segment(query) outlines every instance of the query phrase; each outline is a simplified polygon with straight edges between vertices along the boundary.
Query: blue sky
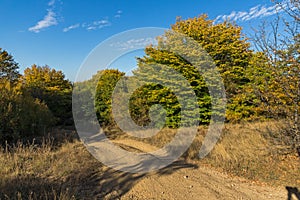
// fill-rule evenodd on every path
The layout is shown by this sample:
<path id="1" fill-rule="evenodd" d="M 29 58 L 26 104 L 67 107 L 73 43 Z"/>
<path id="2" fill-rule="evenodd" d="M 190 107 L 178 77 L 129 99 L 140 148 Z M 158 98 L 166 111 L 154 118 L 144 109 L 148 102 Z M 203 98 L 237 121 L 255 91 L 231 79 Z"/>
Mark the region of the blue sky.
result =
<path id="1" fill-rule="evenodd" d="M 11 53 L 20 65 L 20 72 L 33 64 L 46 65 L 63 71 L 68 79 L 74 80 L 77 72 L 80 66 L 91 50 L 104 40 L 114 35 L 127 30 L 144 27 L 154 27 L 169 28 L 175 21 L 177 16 L 181 16 L 184 19 L 194 17 L 204 13 L 208 14 L 210 19 L 217 19 L 217 21 L 221 21 L 229 17 L 237 21 L 237 23 L 243 27 L 246 33 L 250 33 L 251 27 L 256 27 L 259 21 L 274 16 L 276 9 L 270 0 L 251 0 L 246 1 L 228 0 L 207 0 L 197 1 L 187 0 L 183 1 L 175 0 L 151 0 L 153 1 L 133 0 L 120 1 L 114 0 L 109 1 L 95 0 L 30 0 L 26 1 L 8 0 L 0 0 L 0 10 L 2 22 L 2 26 L 0 26 L 0 47 Z M 123 57 L 119 60 L 114 62 L 115 67 L 122 69 L 126 69 L 130 65 L 134 65 L 134 57 L 142 55 L 142 51 L 136 51 L 125 58 Z M 146 42 L 141 40 L 137 41 L 130 41 L 126 44 L 134 45 L 138 42 Z"/>

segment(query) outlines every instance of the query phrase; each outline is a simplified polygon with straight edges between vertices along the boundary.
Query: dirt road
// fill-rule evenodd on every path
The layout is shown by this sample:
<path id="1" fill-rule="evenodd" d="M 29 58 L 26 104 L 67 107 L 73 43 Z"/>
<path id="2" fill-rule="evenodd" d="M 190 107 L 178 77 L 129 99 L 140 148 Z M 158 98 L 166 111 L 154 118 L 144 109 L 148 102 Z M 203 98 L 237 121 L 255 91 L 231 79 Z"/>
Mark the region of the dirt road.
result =
<path id="1" fill-rule="evenodd" d="M 203 165 L 199 162 L 188 162 L 180 160 L 171 165 L 154 173 L 144 175 L 124 173 L 122 172 L 111 172 L 111 169 L 107 169 L 107 178 L 112 180 L 105 183 L 105 177 L 103 177 L 102 191 L 106 189 L 107 191 L 103 197 L 105 199 L 118 199 L 127 200 L 131 199 L 135 200 L 142 199 L 153 199 L 157 200 L 164 199 L 168 200 L 173 199 L 183 200 L 186 199 L 196 200 L 231 199 L 246 199 L 261 200 L 268 199 L 277 200 L 287 199 L 287 193 L 284 187 L 280 188 L 262 186 L 252 183 L 248 180 L 241 178 L 229 176 Z M 150 145 L 127 139 L 113 141 L 124 148 L 138 149 L 140 151 L 147 152 L 155 150 L 157 148 Z"/>

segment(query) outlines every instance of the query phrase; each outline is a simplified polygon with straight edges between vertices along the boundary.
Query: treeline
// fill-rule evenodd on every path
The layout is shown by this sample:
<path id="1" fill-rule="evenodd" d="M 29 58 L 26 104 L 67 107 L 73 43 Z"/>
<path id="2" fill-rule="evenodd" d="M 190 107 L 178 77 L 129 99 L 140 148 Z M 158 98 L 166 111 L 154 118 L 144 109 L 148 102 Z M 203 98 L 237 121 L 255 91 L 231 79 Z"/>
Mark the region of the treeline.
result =
<path id="1" fill-rule="evenodd" d="M 202 61 L 197 63 L 198 67 L 208 69 L 211 64 L 215 65 L 223 81 L 227 100 L 225 120 L 232 123 L 272 119 L 279 120 L 284 124 L 280 133 L 280 140 L 294 148 L 300 144 L 300 69 L 299 62 L 300 56 L 299 11 L 299 6 L 291 12 L 287 11 L 290 16 L 286 19 L 278 18 L 270 24 L 271 28 L 263 27 L 255 32 L 251 42 L 242 32 L 242 28 L 229 21 L 216 24 L 205 15 L 185 20 L 179 18 L 164 35 L 158 38 L 158 44 L 149 46 L 145 50 L 145 56 L 137 59 L 138 68 L 132 72 L 134 76 L 126 77 L 124 73 L 115 69 L 109 69 L 98 72 L 92 79 L 75 84 L 79 97 L 85 99 L 81 109 L 74 112 L 78 116 L 82 116 L 83 122 L 96 112 L 99 123 L 105 127 L 117 127 L 115 117 L 122 117 L 126 112 L 115 112 L 113 117 L 112 98 L 113 92 L 123 94 L 122 98 L 116 99 L 114 103 L 119 111 L 125 109 L 122 99 L 129 99 L 129 115 L 137 125 L 146 126 L 152 123 L 151 116 L 165 116 L 156 120 L 158 127 L 164 126 L 176 128 L 182 125 L 188 126 L 194 123 L 190 120 L 195 115 L 200 124 L 205 125 L 210 122 L 212 114 L 212 96 L 208 88 L 219 87 L 208 82 L 190 60 L 178 53 L 187 51 L 196 58 L 203 57 Z M 66 79 L 61 71 L 57 71 L 46 66 L 42 67 L 34 65 L 24 71 L 24 76 L 18 73 L 18 65 L 6 51 L 1 50 L 0 65 L 1 91 L 0 136 L 2 141 L 43 133 L 49 127 L 56 125 L 68 123 L 72 118 L 72 83 Z M 189 84 L 196 96 L 197 108 L 188 113 L 192 117 L 182 122 L 182 107 L 175 91 L 165 85 L 176 85 L 179 79 L 166 75 L 171 71 L 180 74 Z M 195 52 L 191 49 L 185 49 L 186 39 L 175 37 L 173 33 L 181 34 L 197 42 L 205 51 Z M 195 105 L 188 101 L 185 106 L 189 108 Z M 291 0 L 290 5 L 299 5 Z M 172 51 L 167 47 L 174 47 L 176 51 Z M 82 99 L 76 99 L 74 104 L 78 103 Z M 158 103 L 161 107 L 152 107 Z M 281 28 L 288 30 L 282 33 Z M 152 82 L 156 79 L 160 84 Z M 206 52 L 210 58 L 206 59 Z M 134 77 L 141 78 L 135 81 Z M 280 26 L 281 29 L 273 29 Z M 133 92 L 130 88 L 136 88 Z M 184 90 L 179 92 L 188 92 Z"/>
<path id="2" fill-rule="evenodd" d="M 1 143 L 16 141 L 20 139 L 35 137 L 40 135 L 47 134 L 50 127 L 58 125 L 63 125 L 67 123 L 72 124 L 72 111 L 71 107 L 72 103 L 72 83 L 68 80 L 66 80 L 62 71 L 58 71 L 47 66 L 39 66 L 33 65 L 25 70 L 23 76 L 18 72 L 19 66 L 14 60 L 12 56 L 7 51 L 0 49 L 0 132 L 0 139 Z"/>
<path id="3" fill-rule="evenodd" d="M 251 45 L 247 38 L 241 33 L 241 27 L 229 22 L 214 24 L 212 20 L 208 20 L 206 15 L 199 16 L 201 17 L 185 20 L 179 20 L 171 27 L 172 31 L 182 33 L 188 37 L 192 38 L 200 44 L 212 58 L 223 80 L 225 88 L 227 100 L 226 122 L 238 122 L 242 120 L 252 121 L 264 118 L 287 117 L 295 105 L 298 97 L 289 93 L 298 90 L 299 50 L 297 46 L 300 40 L 295 37 L 295 43 L 291 43 L 285 51 L 278 52 L 278 61 L 274 67 L 268 57 L 262 52 L 251 50 Z M 202 124 L 206 124 L 210 121 L 211 100 L 208 88 L 203 78 L 197 69 L 189 62 L 173 52 L 168 52 L 164 48 L 172 38 L 167 32 L 159 42 L 157 46 L 150 46 L 145 49 L 146 56 L 137 59 L 138 64 L 138 68 L 133 71 L 134 76 L 142 77 L 143 81 L 150 82 L 157 79 L 165 79 L 160 82 L 172 81 L 156 72 L 154 65 L 168 66 L 183 75 L 189 82 L 198 98 L 199 112 L 201 113 L 200 120 Z M 143 124 L 149 122 L 147 118 L 143 118 L 142 115 L 148 112 L 150 107 L 155 104 L 161 104 L 169 111 L 167 116 L 175 118 L 167 120 L 167 126 L 176 127 L 180 117 L 173 115 L 180 112 L 180 106 L 174 94 L 162 85 L 154 84 L 147 84 L 140 87 L 133 94 L 131 98 L 131 105 L 135 110 L 130 111 L 137 123 Z M 122 78 L 125 83 L 125 73 L 118 70 L 112 69 L 107 69 L 99 72 L 92 79 L 81 84 L 86 85 L 85 89 L 90 90 L 92 94 L 96 86 L 95 103 L 97 112 L 101 123 L 108 124 L 113 123 L 113 119 L 109 117 L 111 113 L 111 97 L 118 81 Z M 284 90 L 278 81 L 289 84 L 289 90 Z M 276 114 L 270 111 L 273 107 L 278 108 Z M 128 88 L 133 86 L 124 85 L 124 93 Z M 172 84 L 176 85 L 176 79 Z M 164 70 L 160 68 L 160 73 Z"/>

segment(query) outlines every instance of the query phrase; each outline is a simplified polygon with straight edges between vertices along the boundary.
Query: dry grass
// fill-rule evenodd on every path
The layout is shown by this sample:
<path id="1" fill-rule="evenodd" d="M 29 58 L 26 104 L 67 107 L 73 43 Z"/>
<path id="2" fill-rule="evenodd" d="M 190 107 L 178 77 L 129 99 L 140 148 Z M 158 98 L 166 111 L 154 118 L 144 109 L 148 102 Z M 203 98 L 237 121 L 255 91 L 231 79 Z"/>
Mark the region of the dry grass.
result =
<path id="1" fill-rule="evenodd" d="M 0 199 L 73 199 L 77 196 L 80 196 L 82 181 L 82 177 L 84 177 L 91 171 L 88 171 L 89 167 L 99 165 L 88 153 L 80 142 L 66 142 L 60 147 L 53 146 L 53 142 L 49 139 L 44 141 L 40 146 L 33 143 L 26 145 L 20 143 L 12 147 L 0 149 Z"/>
<path id="2" fill-rule="evenodd" d="M 256 123 L 240 125 L 227 125 L 222 138 L 208 157 L 203 160 L 203 162 L 211 164 L 212 166 L 220 168 L 232 174 L 248 178 L 249 179 L 268 183 L 271 185 L 289 185 L 300 186 L 300 160 L 296 153 L 287 154 L 285 155 L 281 154 L 281 146 L 275 146 L 271 138 L 269 138 L 267 132 L 271 131 L 276 131 L 276 127 L 274 126 L 274 122 L 264 122 L 262 123 Z"/>
<path id="3" fill-rule="evenodd" d="M 125 193 L 135 181 L 133 175 L 116 172 L 105 168 L 89 154 L 81 142 L 77 141 L 66 141 L 58 145 L 54 144 L 52 140 L 48 139 L 38 144 L 32 143 L 25 145 L 20 143 L 12 147 L 0 149 L 0 199 L 78 199 L 90 197 L 97 195 L 102 198 L 111 193 L 111 189 L 125 185 L 117 195 Z M 207 157 L 200 161 L 200 165 L 205 164 L 231 174 L 241 176 L 256 181 L 265 182 L 271 185 L 286 185 L 300 187 L 300 159 L 294 154 L 281 154 L 281 147 L 273 144 L 266 134 L 269 131 L 275 131 L 274 121 L 261 123 L 227 125 L 221 138 L 215 148 Z M 164 129 L 153 137 L 139 140 L 156 146 L 161 147 L 170 141 L 177 132 L 171 129 Z M 197 159 L 198 153 L 207 130 L 205 127 L 199 127 L 198 133 L 189 149 L 183 156 L 187 159 Z M 96 194 L 92 191 L 97 191 L 102 194 Z M 121 138 L 129 137 L 122 134 Z"/>
<path id="4" fill-rule="evenodd" d="M 270 132 L 276 133 L 278 127 L 278 122 L 255 122 L 257 123 L 237 124 L 226 124 L 220 140 L 209 155 L 201 161 L 203 163 L 219 169 L 230 174 L 244 177 L 254 181 L 265 182 L 271 185 L 293 185 L 300 186 L 300 159 L 296 154 L 296 152 L 289 154 L 282 154 L 284 146 L 274 144 L 273 140 L 270 136 Z M 176 134 L 176 130 L 169 129 L 165 128 L 156 135 L 150 138 L 144 139 L 137 139 L 139 140 L 156 146 L 161 147 L 168 143 L 174 136 Z M 183 157 L 187 159 L 197 159 L 201 145 L 207 131 L 207 127 L 199 127 L 199 131 L 190 147 Z M 135 139 L 132 137 L 123 135 L 120 137 L 128 137 L 131 139 Z"/>

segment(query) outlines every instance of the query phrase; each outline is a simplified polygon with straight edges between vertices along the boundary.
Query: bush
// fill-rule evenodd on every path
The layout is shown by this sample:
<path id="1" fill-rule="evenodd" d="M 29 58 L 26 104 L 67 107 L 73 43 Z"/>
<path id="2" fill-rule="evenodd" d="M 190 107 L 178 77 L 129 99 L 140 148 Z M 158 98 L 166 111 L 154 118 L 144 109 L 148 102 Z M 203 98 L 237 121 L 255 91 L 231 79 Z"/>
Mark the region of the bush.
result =
<path id="1" fill-rule="evenodd" d="M 0 101 L 0 140 L 3 145 L 6 142 L 12 142 L 17 140 L 17 139 L 30 137 L 40 135 L 46 133 L 46 131 L 54 122 L 54 118 L 46 105 L 38 100 L 33 98 L 30 96 L 22 93 L 20 89 L 17 85 L 12 84 L 8 81 L 2 80 L 0 84 L 0 94 L 1 92 Z"/>

